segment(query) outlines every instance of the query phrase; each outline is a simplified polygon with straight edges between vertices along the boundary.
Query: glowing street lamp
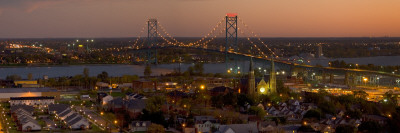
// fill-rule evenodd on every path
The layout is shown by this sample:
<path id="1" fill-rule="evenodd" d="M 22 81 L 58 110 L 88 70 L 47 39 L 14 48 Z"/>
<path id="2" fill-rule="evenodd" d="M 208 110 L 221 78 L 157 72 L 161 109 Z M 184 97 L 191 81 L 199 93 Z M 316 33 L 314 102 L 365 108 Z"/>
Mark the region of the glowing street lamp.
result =
<path id="1" fill-rule="evenodd" d="M 203 90 L 206 88 L 204 87 L 206 86 L 202 85 L 199 87 Z"/>
<path id="2" fill-rule="evenodd" d="M 365 86 L 368 80 L 368 78 L 366 77 L 364 77 L 363 80 L 365 82 Z"/>

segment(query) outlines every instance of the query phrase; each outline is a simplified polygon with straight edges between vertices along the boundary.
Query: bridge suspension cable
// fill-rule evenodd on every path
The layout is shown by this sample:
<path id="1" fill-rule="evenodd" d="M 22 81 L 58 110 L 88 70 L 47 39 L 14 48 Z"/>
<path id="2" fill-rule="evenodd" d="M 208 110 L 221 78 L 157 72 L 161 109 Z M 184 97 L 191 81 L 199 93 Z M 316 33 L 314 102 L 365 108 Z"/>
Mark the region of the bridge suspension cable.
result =
<path id="1" fill-rule="evenodd" d="M 132 44 L 132 48 L 135 49 L 139 49 L 139 46 L 137 45 L 141 37 L 145 30 L 147 23 L 145 23 L 140 32 L 139 35 L 134 42 L 134 44 Z"/>
<path id="2" fill-rule="evenodd" d="M 206 48 L 210 47 L 207 45 L 212 41 L 216 39 L 217 37 L 218 36 L 222 34 L 223 34 L 223 32 L 227 29 L 223 28 L 223 29 L 219 31 L 221 32 L 218 32 L 208 40 L 203 43 L 201 43 L 203 44 L 199 46 L 201 47 Z M 217 49 L 219 50 L 218 47 Z M 222 51 L 221 49 L 220 51 Z"/>
<path id="3" fill-rule="evenodd" d="M 240 18 L 238 18 L 241 24 L 243 24 L 245 28 L 245 30 L 249 30 L 253 36 L 253 37 L 257 38 L 257 40 L 261 42 L 271 53 L 273 56 L 277 58 L 278 57 L 272 49 L 268 47 L 268 45 L 263 42 L 259 36 L 256 36 L 258 35 L 254 33 L 256 32 L 254 32 L 249 28 L 247 24 L 245 24 L 243 20 Z"/>
<path id="4" fill-rule="evenodd" d="M 257 44 L 254 43 L 250 38 L 251 37 L 246 37 L 246 38 L 252 45 L 250 46 L 254 46 L 257 51 L 258 49 L 258 53 L 259 51 L 262 55 L 262 57 L 267 58 L 269 57 L 258 47 L 257 48 Z M 245 35 L 244 31 L 239 28 L 237 29 L 241 32 L 238 32 L 243 35 Z M 252 50 L 252 47 L 251 48 Z"/>
<path id="5" fill-rule="evenodd" d="M 219 21 L 216 25 L 216 27 L 215 25 L 211 31 L 206 34 L 208 35 L 206 35 L 199 40 L 194 43 L 194 45 L 200 45 L 200 44 L 202 41 L 206 42 L 208 41 L 204 41 L 206 39 L 216 31 L 219 27 L 220 26 L 221 26 L 225 19 L 225 17 Z"/>
<path id="6" fill-rule="evenodd" d="M 172 45 L 176 46 L 178 44 L 182 44 L 184 43 L 180 42 L 169 34 L 166 30 L 161 24 L 158 20 L 158 24 L 162 31 L 166 36 L 167 37 L 173 40 L 175 43 L 173 43 L 170 41 L 169 41 Z M 164 38 L 163 38 L 164 40 L 166 39 Z"/>

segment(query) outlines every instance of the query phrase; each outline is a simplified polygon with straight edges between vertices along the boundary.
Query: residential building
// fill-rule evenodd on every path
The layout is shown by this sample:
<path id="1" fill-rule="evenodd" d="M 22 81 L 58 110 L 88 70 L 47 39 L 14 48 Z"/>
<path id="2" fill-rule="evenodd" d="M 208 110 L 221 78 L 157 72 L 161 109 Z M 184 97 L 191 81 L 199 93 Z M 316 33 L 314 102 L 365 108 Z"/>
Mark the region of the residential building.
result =
<path id="1" fill-rule="evenodd" d="M 16 121 L 17 129 L 24 132 L 31 131 L 37 131 L 41 130 L 41 127 L 38 122 L 33 116 L 34 107 L 33 106 L 23 105 L 16 105 L 11 107 L 10 112 L 13 119 L 14 117 L 14 121 Z"/>
<path id="2" fill-rule="evenodd" d="M 10 100 L 10 105 L 12 106 L 17 105 L 21 105 L 21 104 L 25 105 L 40 106 L 46 106 L 50 104 L 54 104 L 54 97 L 49 97 L 45 96 L 47 97 L 11 97 Z"/>
<path id="3" fill-rule="evenodd" d="M 196 133 L 199 132 L 212 132 L 212 128 L 218 129 L 220 124 L 219 123 L 217 119 L 216 119 L 212 116 L 194 116 L 194 124 L 195 122 L 194 128 L 195 126 Z"/>
<path id="4" fill-rule="evenodd" d="M 157 83 L 153 81 L 147 80 L 135 80 L 134 82 L 133 80 L 132 87 L 135 92 L 141 92 L 139 91 L 148 92 L 153 91 L 157 89 Z"/>
<path id="5" fill-rule="evenodd" d="M 129 131 L 132 132 L 146 132 L 148 128 L 151 124 L 151 122 L 149 121 L 132 121 L 130 125 L 129 123 Z"/>
<path id="6" fill-rule="evenodd" d="M 257 133 L 259 132 L 257 126 L 257 124 L 253 123 L 255 124 L 238 124 L 224 125 L 220 125 L 217 132 L 215 133 Z"/>

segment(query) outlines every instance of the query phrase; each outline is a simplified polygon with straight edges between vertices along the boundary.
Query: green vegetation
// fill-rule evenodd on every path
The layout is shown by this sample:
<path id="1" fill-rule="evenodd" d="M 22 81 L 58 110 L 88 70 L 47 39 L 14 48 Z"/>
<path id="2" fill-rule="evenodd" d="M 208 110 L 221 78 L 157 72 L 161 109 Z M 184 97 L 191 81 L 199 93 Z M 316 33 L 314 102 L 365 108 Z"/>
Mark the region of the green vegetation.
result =
<path id="1" fill-rule="evenodd" d="M 373 64 L 364 65 L 358 64 L 347 63 L 342 60 L 341 61 L 337 60 L 330 62 L 330 66 L 332 67 L 341 68 L 361 69 L 365 70 L 380 71 L 381 71 L 394 74 L 400 74 L 400 65 L 396 66 L 376 66 Z"/>

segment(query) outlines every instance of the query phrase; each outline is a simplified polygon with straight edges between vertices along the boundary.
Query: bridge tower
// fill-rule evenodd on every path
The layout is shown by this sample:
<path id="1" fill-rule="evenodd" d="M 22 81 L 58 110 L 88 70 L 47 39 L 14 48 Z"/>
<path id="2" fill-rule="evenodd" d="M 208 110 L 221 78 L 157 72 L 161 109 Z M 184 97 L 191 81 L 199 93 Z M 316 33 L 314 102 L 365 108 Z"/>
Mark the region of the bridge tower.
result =
<path id="1" fill-rule="evenodd" d="M 226 27 L 225 32 L 226 30 L 226 36 L 225 53 L 226 59 L 225 57 L 226 68 L 228 68 L 229 59 L 228 55 L 228 51 L 232 50 L 236 52 L 237 52 L 238 42 L 238 37 L 237 39 L 238 34 L 238 30 L 237 23 L 238 18 L 236 13 L 230 13 L 226 14 L 226 19 L 225 17 L 226 23 Z M 236 64 L 234 68 L 237 69 L 237 65 Z M 237 72 L 237 70 L 234 71 Z"/>
<path id="2" fill-rule="evenodd" d="M 157 56 L 157 48 L 158 28 L 158 24 L 157 19 L 148 19 L 147 23 L 148 33 L 147 39 L 148 43 L 147 48 L 148 48 L 147 53 L 147 63 L 152 63 L 156 64 L 158 63 Z M 153 51 L 150 49 L 153 47 L 155 47 L 155 50 Z"/>

